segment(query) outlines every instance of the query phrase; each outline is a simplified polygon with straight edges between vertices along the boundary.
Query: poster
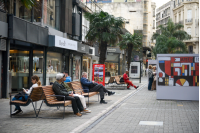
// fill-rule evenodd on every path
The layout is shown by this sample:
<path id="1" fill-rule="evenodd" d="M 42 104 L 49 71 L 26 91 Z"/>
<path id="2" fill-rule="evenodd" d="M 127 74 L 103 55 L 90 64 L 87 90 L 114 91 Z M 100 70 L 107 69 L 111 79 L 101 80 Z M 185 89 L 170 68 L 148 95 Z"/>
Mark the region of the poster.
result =
<path id="1" fill-rule="evenodd" d="M 140 62 L 132 62 L 130 63 L 130 67 L 129 76 L 132 78 L 140 78 L 140 73 L 141 69 L 140 71 L 141 67 L 140 64 L 141 66 Z"/>
<path id="2" fill-rule="evenodd" d="M 93 75 L 92 80 L 99 84 L 103 84 L 101 85 L 105 86 L 105 64 L 93 64 Z"/>
<path id="3" fill-rule="evenodd" d="M 158 81 L 158 86 L 199 86 L 199 57 L 192 56 L 184 57 L 176 57 L 170 56 L 172 57 L 159 57 L 158 60 L 158 75 L 157 73 Z"/>

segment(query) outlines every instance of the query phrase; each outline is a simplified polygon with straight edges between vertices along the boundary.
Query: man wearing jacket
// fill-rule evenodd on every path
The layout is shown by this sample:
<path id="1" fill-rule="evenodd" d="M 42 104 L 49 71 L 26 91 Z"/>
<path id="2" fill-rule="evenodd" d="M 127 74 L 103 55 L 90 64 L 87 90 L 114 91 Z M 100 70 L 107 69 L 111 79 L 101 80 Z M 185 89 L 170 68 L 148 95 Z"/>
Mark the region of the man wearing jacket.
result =
<path id="1" fill-rule="evenodd" d="M 107 92 L 109 96 L 115 94 L 115 92 L 109 91 L 101 84 L 98 84 L 93 81 L 94 82 L 89 81 L 87 78 L 87 74 L 88 73 L 84 72 L 82 74 L 81 82 L 84 92 L 99 92 L 100 94 L 101 102 L 100 100 L 101 105 L 103 102 L 103 104 L 107 104 L 108 103 L 104 101 L 106 100 L 102 100 L 104 99 L 104 93 Z"/>
<path id="2" fill-rule="evenodd" d="M 67 89 L 62 85 L 62 82 L 64 82 L 64 79 L 65 75 L 61 73 L 58 73 L 56 76 L 56 80 L 58 81 L 55 81 L 52 88 L 56 95 L 61 95 L 65 96 L 65 101 L 66 100 L 71 100 L 72 104 L 73 111 L 75 115 L 80 116 L 81 116 L 83 115 L 79 113 L 79 111 L 82 112 L 82 111 L 86 112 L 82 105 L 81 101 L 80 101 L 79 97 L 73 95 L 73 93 L 68 93 Z M 56 98 L 60 101 L 63 101 L 64 99 L 63 97 L 58 97 Z"/>

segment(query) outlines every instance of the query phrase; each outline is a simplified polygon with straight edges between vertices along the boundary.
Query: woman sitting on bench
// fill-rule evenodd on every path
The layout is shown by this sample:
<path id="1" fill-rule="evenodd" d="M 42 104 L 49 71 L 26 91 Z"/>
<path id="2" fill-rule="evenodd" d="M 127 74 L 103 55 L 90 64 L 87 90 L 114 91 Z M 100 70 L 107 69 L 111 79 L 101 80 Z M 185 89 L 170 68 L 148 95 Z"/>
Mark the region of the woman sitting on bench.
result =
<path id="1" fill-rule="evenodd" d="M 16 98 L 15 96 L 12 100 L 12 101 L 17 100 L 26 101 L 27 100 L 29 95 L 30 95 L 33 88 L 36 87 L 41 86 L 41 82 L 38 76 L 36 75 L 35 75 L 31 77 L 31 81 L 33 85 L 32 86 L 28 91 L 28 89 L 24 89 L 23 87 L 23 92 L 26 94 L 24 96 L 18 97 Z M 15 115 L 20 113 L 24 113 L 23 112 L 20 107 L 21 106 L 15 105 L 15 109 L 13 113 L 10 115 Z"/>

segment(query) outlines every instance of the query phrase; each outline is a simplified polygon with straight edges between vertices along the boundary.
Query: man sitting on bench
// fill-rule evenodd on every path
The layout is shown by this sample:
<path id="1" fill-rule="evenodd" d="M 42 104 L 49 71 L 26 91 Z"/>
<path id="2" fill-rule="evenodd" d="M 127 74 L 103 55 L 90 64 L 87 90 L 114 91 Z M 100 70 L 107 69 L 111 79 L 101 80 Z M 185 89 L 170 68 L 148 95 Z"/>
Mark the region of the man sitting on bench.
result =
<path id="1" fill-rule="evenodd" d="M 68 93 L 67 89 L 60 83 L 64 82 L 65 78 L 64 80 L 65 75 L 61 73 L 58 73 L 56 76 L 56 80 L 58 80 L 53 83 L 53 87 L 52 87 L 54 92 L 55 92 L 56 95 L 64 95 L 65 97 L 65 101 L 66 100 L 71 100 L 72 104 L 73 111 L 75 115 L 80 116 L 81 116 L 83 115 L 78 112 L 80 111 L 81 113 L 82 111 L 86 112 L 79 98 L 79 97 L 73 95 L 73 93 Z M 64 98 L 62 97 L 57 97 L 57 100 L 62 101 L 64 100 Z M 79 108 L 79 111 L 78 110 Z"/>
<path id="2" fill-rule="evenodd" d="M 102 100 L 104 99 L 104 92 L 107 92 L 109 96 L 115 94 L 115 92 L 109 91 L 101 84 L 98 84 L 93 81 L 91 83 L 87 78 L 87 74 L 88 73 L 84 72 L 82 74 L 81 82 L 83 89 L 85 93 L 90 92 L 100 92 L 100 96 L 101 100 L 100 103 L 106 104 L 108 103 L 104 101 L 106 100 Z"/>

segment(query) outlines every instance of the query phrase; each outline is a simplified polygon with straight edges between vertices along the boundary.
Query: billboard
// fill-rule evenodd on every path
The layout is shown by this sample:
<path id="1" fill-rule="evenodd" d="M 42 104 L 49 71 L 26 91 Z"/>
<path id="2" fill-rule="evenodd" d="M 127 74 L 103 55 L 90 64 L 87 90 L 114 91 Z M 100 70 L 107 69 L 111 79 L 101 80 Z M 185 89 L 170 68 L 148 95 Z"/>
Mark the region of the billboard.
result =
<path id="1" fill-rule="evenodd" d="M 92 76 L 93 74 L 92 80 L 99 84 L 103 84 L 101 85 L 105 86 L 105 64 L 93 64 L 93 71 Z"/>

